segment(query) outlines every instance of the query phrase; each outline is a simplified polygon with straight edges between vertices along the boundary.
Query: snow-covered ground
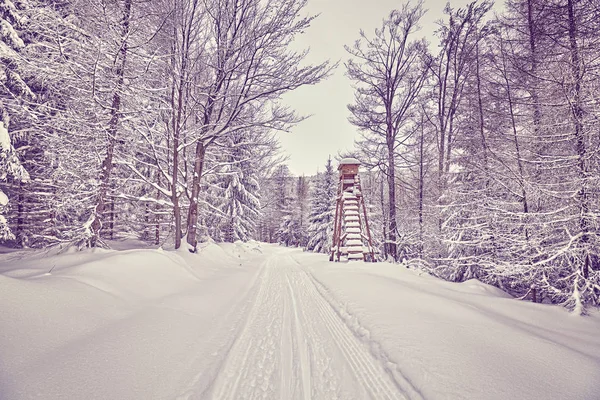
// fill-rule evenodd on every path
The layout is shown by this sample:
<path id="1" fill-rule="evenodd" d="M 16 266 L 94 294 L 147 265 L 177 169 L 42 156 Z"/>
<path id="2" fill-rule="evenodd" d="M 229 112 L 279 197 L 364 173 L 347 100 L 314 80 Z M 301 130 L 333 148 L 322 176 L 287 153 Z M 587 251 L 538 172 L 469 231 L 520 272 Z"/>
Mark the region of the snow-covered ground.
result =
<path id="1" fill-rule="evenodd" d="M 597 312 L 585 317 L 572 316 L 562 308 L 513 300 L 501 291 L 475 281 L 455 285 L 390 264 L 332 264 L 324 256 L 263 244 L 205 244 L 199 255 L 150 249 L 80 252 L 59 255 L 49 252 L 11 252 L 0 255 L 0 399 L 300 399 L 600 399 L 600 317 Z"/>

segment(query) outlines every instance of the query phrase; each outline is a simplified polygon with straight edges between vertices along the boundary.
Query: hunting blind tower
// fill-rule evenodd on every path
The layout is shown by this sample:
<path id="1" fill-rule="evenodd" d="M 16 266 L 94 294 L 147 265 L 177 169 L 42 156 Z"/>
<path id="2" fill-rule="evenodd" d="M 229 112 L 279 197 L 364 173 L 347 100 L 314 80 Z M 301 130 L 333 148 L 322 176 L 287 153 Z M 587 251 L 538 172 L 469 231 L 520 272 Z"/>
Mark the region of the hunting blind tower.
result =
<path id="1" fill-rule="evenodd" d="M 342 256 L 350 260 L 361 260 L 375 262 L 374 253 L 365 204 L 360 185 L 359 170 L 360 162 L 353 158 L 345 158 L 340 161 L 339 169 L 339 182 L 336 203 L 336 208 L 332 246 L 330 256 L 330 261 L 339 261 Z"/>

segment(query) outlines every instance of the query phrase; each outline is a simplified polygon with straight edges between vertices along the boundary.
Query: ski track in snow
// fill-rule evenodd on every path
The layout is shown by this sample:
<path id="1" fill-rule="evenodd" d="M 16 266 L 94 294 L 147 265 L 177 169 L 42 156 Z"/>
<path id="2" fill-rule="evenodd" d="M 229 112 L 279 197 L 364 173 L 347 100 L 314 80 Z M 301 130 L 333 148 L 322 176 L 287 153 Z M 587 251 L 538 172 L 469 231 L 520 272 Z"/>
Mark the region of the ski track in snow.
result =
<path id="1" fill-rule="evenodd" d="M 413 390 L 404 390 L 398 381 L 370 351 L 367 345 L 358 338 L 319 291 L 310 275 L 288 255 L 275 254 L 268 259 L 257 283 L 258 287 L 254 303 L 248 313 L 245 325 L 227 355 L 221 370 L 213 383 L 211 398 L 227 400 L 242 399 L 329 399 L 382 399 L 396 400 L 413 398 L 405 395 Z"/>

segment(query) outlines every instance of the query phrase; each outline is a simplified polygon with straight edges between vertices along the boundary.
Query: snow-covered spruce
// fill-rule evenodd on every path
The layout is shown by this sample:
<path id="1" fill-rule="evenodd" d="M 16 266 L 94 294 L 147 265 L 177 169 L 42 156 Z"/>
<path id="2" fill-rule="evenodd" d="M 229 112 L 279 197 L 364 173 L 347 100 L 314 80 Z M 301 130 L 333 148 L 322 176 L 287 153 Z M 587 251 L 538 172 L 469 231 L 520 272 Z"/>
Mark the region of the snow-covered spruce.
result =
<path id="1" fill-rule="evenodd" d="M 331 247 L 331 242 L 333 234 L 333 223 L 335 215 L 335 206 L 337 187 L 337 177 L 332 164 L 331 158 L 329 158 L 325 166 L 325 170 L 319 175 L 311 193 L 311 207 L 309 216 L 308 241 L 306 246 L 307 250 L 323 253 L 328 253 Z"/>

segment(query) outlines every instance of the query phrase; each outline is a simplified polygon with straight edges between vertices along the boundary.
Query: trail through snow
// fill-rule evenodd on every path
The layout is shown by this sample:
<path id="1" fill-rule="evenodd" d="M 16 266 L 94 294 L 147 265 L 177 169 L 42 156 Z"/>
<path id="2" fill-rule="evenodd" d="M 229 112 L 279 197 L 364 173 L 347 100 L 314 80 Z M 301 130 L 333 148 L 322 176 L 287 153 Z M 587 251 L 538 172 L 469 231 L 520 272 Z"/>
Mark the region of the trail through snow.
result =
<path id="1" fill-rule="evenodd" d="M 257 283 L 259 290 L 242 332 L 234 344 L 216 381 L 212 391 L 214 399 L 331 399 L 407 399 L 406 392 L 409 388 L 401 388 L 380 362 L 354 334 L 319 292 L 308 272 L 300 267 L 290 255 L 272 255 L 266 262 Z"/>
<path id="2" fill-rule="evenodd" d="M 140 249 L 62 253 L 28 251 L 0 254 L 0 400 L 103 400 L 107 399 L 156 400 L 349 400 L 526 399 L 567 400 L 600 399 L 600 316 L 596 311 L 585 317 L 574 317 L 560 307 L 515 300 L 498 289 L 473 280 L 459 284 L 441 281 L 418 271 L 387 263 L 329 263 L 326 256 L 257 242 L 227 244 L 205 243 L 198 255 L 187 252 Z"/>

